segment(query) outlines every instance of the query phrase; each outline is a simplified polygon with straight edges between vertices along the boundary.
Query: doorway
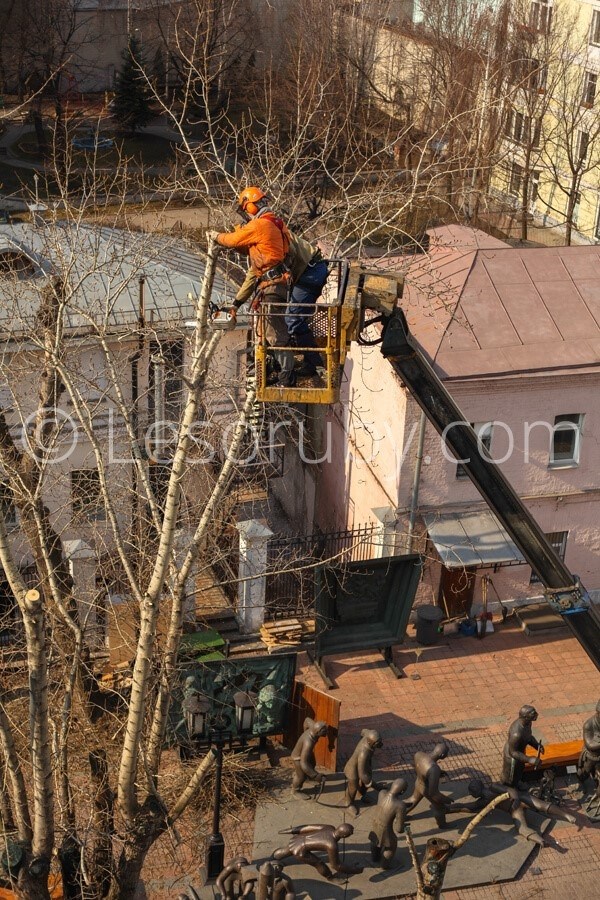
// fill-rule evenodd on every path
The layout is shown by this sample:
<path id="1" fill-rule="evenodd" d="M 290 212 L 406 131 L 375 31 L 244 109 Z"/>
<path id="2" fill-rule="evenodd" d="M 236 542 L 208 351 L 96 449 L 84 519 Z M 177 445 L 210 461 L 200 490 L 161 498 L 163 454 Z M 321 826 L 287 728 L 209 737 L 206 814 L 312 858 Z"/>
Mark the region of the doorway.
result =
<path id="1" fill-rule="evenodd" d="M 473 599 L 476 567 L 448 568 L 442 565 L 438 597 L 438 604 L 449 617 L 464 615 L 469 615 Z"/>

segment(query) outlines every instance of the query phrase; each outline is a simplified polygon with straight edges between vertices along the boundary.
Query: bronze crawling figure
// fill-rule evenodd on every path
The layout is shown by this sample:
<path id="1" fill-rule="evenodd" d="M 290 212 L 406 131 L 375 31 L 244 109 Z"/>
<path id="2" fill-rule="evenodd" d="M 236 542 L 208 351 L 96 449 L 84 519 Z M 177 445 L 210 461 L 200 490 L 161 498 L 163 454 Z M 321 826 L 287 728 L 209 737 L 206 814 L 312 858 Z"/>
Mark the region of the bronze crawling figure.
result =
<path id="1" fill-rule="evenodd" d="M 468 788 L 470 795 L 477 798 L 477 802 L 470 808 L 481 809 L 497 796 L 508 793 L 511 797 L 499 804 L 498 809 L 504 810 L 510 814 L 515 824 L 517 832 L 523 835 L 529 840 L 543 847 L 546 843 L 545 838 L 528 824 L 525 813 L 526 809 L 530 809 L 542 814 L 574 824 L 578 823 L 574 816 L 561 810 L 557 805 L 533 796 L 525 791 L 520 793 L 517 789 L 498 783 L 484 784 L 480 779 L 473 779 L 469 784 Z"/>
<path id="2" fill-rule="evenodd" d="M 326 824 L 319 824 L 298 826 L 285 830 L 279 833 L 292 835 L 288 846 L 277 849 L 272 855 L 275 860 L 282 860 L 291 856 L 300 862 L 314 867 L 325 878 L 330 880 L 337 875 L 346 875 L 359 874 L 364 868 L 360 866 L 354 866 L 343 863 L 340 857 L 338 842 L 343 839 L 351 836 L 354 831 L 353 826 L 347 822 L 338 826 Z M 329 866 L 315 854 L 319 852 L 326 853 Z"/>

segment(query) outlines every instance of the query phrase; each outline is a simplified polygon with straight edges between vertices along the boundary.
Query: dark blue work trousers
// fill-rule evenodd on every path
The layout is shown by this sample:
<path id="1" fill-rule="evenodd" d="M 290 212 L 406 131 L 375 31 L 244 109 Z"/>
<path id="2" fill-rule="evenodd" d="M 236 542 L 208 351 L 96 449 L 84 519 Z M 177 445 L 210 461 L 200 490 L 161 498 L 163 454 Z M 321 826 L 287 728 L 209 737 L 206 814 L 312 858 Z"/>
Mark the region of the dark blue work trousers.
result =
<path id="1" fill-rule="evenodd" d="M 299 347 L 312 348 L 316 347 L 315 339 L 310 326 L 310 321 L 314 313 L 314 307 L 322 291 L 327 279 L 328 269 L 326 260 L 321 260 L 313 264 L 309 263 L 299 279 L 293 287 L 289 304 L 286 311 L 285 322 L 294 345 Z M 305 366 L 311 367 L 322 366 L 323 362 L 321 355 L 315 351 L 309 350 L 303 354 Z"/>

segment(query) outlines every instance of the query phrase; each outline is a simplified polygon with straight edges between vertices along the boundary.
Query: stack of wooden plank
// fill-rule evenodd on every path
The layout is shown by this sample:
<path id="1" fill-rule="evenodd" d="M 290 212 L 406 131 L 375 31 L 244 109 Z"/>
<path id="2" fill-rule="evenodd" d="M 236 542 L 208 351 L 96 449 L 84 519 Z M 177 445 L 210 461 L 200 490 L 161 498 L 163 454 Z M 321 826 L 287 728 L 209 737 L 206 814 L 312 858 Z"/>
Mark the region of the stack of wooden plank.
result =
<path id="1" fill-rule="evenodd" d="M 297 618 L 290 618 L 265 622 L 260 628 L 261 639 L 267 646 L 270 652 L 274 647 L 281 646 L 294 646 L 300 643 L 305 636 L 314 634 L 315 628 L 315 619 L 307 619 L 301 620 Z"/>

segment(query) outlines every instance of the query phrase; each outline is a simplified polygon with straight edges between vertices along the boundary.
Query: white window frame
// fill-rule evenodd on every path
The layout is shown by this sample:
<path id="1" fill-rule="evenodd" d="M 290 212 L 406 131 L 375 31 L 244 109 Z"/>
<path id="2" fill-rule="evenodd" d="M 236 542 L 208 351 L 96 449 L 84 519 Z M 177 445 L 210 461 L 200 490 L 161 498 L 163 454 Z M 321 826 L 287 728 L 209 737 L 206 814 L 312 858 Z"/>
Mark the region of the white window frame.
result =
<path id="1" fill-rule="evenodd" d="M 584 418 L 584 414 L 563 414 L 555 417 L 550 446 L 549 461 L 548 468 L 570 468 L 579 466 L 581 444 L 581 440 Z M 557 432 L 571 431 L 574 435 L 573 450 L 570 457 L 560 458 L 556 458 L 555 453 L 554 438 Z"/>
<path id="2" fill-rule="evenodd" d="M 586 69 L 584 77 L 584 87 L 581 105 L 587 108 L 592 108 L 595 102 L 598 88 L 598 73 L 587 70 Z M 590 100 L 590 93 L 593 85 L 593 92 Z"/>
<path id="3" fill-rule="evenodd" d="M 592 12 L 592 18 L 590 26 L 589 44 L 593 46 L 600 46 L 600 8 L 594 8 Z"/>
<path id="4" fill-rule="evenodd" d="M 519 164 L 514 161 L 510 164 L 509 177 L 508 193 L 512 196 L 519 198 L 522 196 L 523 180 L 525 172 L 524 168 Z M 516 188 L 512 187 L 516 184 Z"/>
<path id="5" fill-rule="evenodd" d="M 594 234 L 595 240 L 600 242 L 600 200 L 597 207 L 596 218 L 595 229 Z"/>
<path id="6" fill-rule="evenodd" d="M 576 157 L 577 163 L 585 161 L 587 159 L 589 151 L 589 141 L 590 137 L 589 132 L 580 129 L 578 130 L 577 145 L 577 150 Z"/>
<path id="7" fill-rule="evenodd" d="M 573 206 L 572 215 L 572 225 L 578 226 L 580 212 L 581 202 L 582 197 L 581 192 L 577 191 L 575 195 L 575 201 Z"/>
<path id="8" fill-rule="evenodd" d="M 539 33 L 544 34 L 548 34 L 550 30 L 552 22 L 552 0 L 532 0 L 530 7 L 530 12 L 529 21 L 530 27 Z"/>
<path id="9" fill-rule="evenodd" d="M 526 126 L 529 118 L 521 111 L 515 111 L 514 115 L 513 140 L 517 143 L 522 144 L 526 135 Z"/>
<path id="10" fill-rule="evenodd" d="M 533 170 L 530 174 L 528 189 L 529 199 L 529 210 L 532 214 L 535 209 L 535 205 L 539 195 L 540 174 L 540 170 Z"/>
<path id="11" fill-rule="evenodd" d="M 479 448 L 480 454 L 482 445 L 491 456 L 491 444 L 493 435 L 494 421 L 485 421 L 483 422 L 470 423 L 478 438 Z M 455 477 L 459 480 L 463 480 L 469 478 L 463 465 L 459 463 L 456 467 Z"/>

